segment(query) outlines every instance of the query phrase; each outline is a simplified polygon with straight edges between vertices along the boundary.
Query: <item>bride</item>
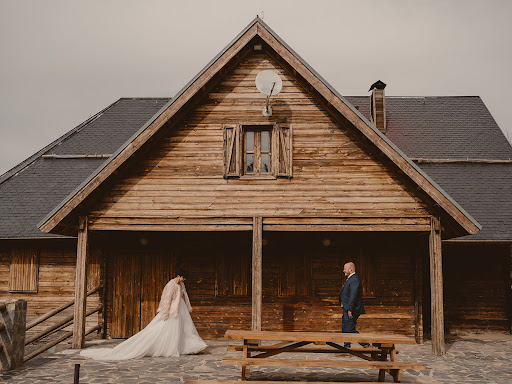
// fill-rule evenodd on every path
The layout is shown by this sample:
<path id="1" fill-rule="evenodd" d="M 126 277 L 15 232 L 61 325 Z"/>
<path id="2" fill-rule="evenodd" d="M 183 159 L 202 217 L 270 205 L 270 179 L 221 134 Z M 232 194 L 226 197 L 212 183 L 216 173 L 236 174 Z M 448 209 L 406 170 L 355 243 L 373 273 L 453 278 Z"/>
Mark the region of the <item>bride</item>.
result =
<path id="1" fill-rule="evenodd" d="M 101 348 L 82 350 L 80 355 L 98 360 L 122 360 L 150 356 L 177 357 L 184 354 L 195 354 L 206 348 L 206 344 L 199 335 L 194 325 L 190 315 L 192 308 L 183 282 L 187 279 L 187 271 L 179 270 L 176 277 L 168 282 L 163 290 L 157 314 L 145 328 L 130 338 L 113 348 Z"/>

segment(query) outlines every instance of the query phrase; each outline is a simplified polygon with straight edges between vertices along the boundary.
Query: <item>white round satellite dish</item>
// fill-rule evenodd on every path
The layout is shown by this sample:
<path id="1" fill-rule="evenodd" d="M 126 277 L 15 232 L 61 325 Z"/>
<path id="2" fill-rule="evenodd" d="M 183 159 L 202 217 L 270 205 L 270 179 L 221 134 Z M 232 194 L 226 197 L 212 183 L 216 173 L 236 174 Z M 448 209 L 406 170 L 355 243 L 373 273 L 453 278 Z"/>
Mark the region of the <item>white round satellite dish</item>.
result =
<path id="1" fill-rule="evenodd" d="M 259 91 L 267 96 L 275 96 L 281 91 L 282 87 L 282 81 L 279 75 L 275 72 L 271 70 L 264 70 L 259 73 L 256 78 L 256 86 Z"/>

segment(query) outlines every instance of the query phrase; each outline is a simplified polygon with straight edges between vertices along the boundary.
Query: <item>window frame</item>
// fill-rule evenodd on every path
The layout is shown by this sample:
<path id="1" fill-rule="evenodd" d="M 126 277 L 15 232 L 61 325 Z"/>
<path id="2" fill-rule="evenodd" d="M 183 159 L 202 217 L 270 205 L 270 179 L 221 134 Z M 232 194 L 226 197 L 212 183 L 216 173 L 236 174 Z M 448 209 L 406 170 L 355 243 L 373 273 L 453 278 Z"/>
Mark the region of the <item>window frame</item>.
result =
<path id="1" fill-rule="evenodd" d="M 240 132 L 241 134 L 242 149 L 240 152 L 241 160 L 240 179 L 270 179 L 274 180 L 277 179 L 274 170 L 275 157 L 274 152 L 274 143 L 276 131 L 276 124 L 259 123 L 257 124 L 242 124 Z M 261 157 L 262 153 L 261 146 L 261 134 L 264 130 L 269 132 L 269 147 L 267 152 L 269 156 L 269 173 L 261 173 Z M 246 132 L 254 132 L 254 146 L 252 151 L 254 158 L 254 173 L 246 173 L 247 147 Z"/>
<path id="2" fill-rule="evenodd" d="M 292 179 L 293 163 L 293 136 L 292 125 L 287 123 L 282 124 L 267 122 L 246 122 L 240 123 L 224 124 L 224 179 L 260 180 L 276 180 L 280 178 Z M 262 173 L 245 173 L 247 155 L 246 146 L 246 137 L 245 133 L 249 130 L 260 131 L 269 131 L 270 141 L 269 151 L 268 149 L 270 173 Z M 261 155 L 256 161 L 259 167 L 261 163 Z M 257 152 L 262 153 L 259 151 L 254 151 L 256 158 Z M 258 144 L 261 145 L 261 138 Z"/>

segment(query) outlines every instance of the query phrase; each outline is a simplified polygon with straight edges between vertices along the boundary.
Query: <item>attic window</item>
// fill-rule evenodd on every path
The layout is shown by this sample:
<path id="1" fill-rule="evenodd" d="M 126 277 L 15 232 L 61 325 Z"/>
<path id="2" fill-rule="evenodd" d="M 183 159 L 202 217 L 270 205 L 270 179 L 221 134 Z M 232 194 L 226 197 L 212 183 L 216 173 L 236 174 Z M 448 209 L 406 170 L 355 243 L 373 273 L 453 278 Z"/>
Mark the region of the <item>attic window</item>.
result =
<path id="1" fill-rule="evenodd" d="M 243 126 L 243 144 L 244 149 L 243 154 L 243 175 L 258 176 L 271 175 L 271 143 L 273 126 Z"/>
<path id="2" fill-rule="evenodd" d="M 291 127 L 286 125 L 269 124 L 263 125 L 225 125 L 224 132 L 225 174 L 225 178 L 241 177 L 251 179 L 274 179 L 278 177 L 286 177 L 290 178 L 292 175 L 292 140 Z"/>

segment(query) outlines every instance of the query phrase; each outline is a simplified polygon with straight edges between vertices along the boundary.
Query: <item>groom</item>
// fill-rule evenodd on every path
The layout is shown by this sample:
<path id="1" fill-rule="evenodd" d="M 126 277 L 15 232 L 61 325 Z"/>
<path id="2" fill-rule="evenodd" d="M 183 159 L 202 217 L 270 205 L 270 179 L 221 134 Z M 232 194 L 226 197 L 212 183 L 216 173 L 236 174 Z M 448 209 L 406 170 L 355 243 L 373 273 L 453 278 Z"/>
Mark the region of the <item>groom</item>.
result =
<path id="1" fill-rule="evenodd" d="M 366 313 L 362 301 L 362 286 L 360 278 L 355 274 L 355 265 L 353 262 L 349 262 L 344 265 L 343 272 L 347 279 L 339 294 L 340 305 L 343 309 L 342 324 L 342 333 L 359 333 L 356 329 L 357 320 L 360 315 Z M 345 348 L 350 348 L 351 344 L 352 343 L 344 343 Z M 370 346 L 368 343 L 359 343 L 366 348 Z"/>

